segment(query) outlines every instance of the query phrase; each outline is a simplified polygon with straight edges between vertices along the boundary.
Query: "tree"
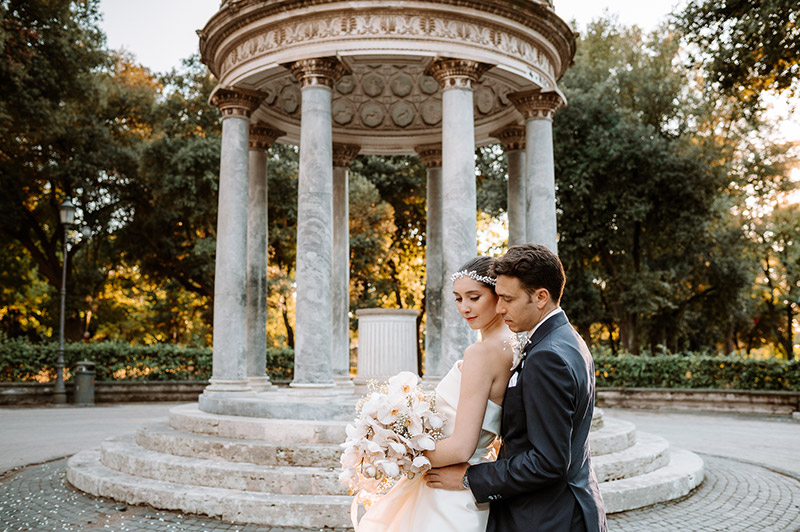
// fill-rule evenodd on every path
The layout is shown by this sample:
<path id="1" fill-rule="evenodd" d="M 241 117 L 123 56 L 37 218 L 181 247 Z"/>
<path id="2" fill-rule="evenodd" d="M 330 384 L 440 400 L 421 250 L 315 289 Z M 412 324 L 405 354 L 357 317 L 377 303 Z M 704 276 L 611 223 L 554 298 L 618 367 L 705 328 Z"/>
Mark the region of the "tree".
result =
<path id="1" fill-rule="evenodd" d="M 698 46 L 709 71 L 711 80 L 719 84 L 722 90 L 750 103 L 757 102 L 762 92 L 791 89 L 800 76 L 800 6 L 795 0 L 728 0 L 721 2 L 714 0 L 691 0 L 676 18 L 677 24 L 688 41 Z"/>

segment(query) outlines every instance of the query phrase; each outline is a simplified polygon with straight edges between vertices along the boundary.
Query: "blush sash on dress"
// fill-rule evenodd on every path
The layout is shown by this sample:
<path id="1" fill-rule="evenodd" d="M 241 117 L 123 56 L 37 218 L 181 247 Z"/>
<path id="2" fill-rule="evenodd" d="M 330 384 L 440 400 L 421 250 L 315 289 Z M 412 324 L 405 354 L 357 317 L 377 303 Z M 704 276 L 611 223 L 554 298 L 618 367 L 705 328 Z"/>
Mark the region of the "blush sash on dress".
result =
<path id="1" fill-rule="evenodd" d="M 356 532 L 423 532 L 428 530 L 438 532 L 485 532 L 489 509 L 488 504 L 477 504 L 469 491 L 463 490 L 453 491 L 429 488 L 424 475 L 418 475 L 410 480 L 405 477 L 398 481 L 389 492 L 372 505 L 359 522 L 355 522 L 356 507 L 354 502 L 354 525 Z M 445 437 L 449 437 L 454 430 L 461 379 L 461 361 L 457 361 L 436 388 L 436 409 L 447 417 L 444 429 Z M 502 408 L 495 403 L 488 401 L 476 450 L 469 462 L 473 464 L 495 460 L 493 443 L 500 431 Z"/>

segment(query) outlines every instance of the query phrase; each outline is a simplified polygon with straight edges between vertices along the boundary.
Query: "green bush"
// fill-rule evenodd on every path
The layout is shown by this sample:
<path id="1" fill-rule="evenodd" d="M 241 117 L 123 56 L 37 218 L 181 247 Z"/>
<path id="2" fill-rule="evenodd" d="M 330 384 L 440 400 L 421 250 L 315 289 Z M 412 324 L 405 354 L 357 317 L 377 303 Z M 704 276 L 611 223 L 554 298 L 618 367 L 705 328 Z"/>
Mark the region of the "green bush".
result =
<path id="1" fill-rule="evenodd" d="M 713 356 L 705 354 L 667 355 L 624 355 L 612 356 L 605 354 L 595 354 L 594 359 L 597 387 L 684 388 L 730 389 L 735 390 L 800 390 L 800 361 L 788 361 L 776 359 L 759 360 L 736 355 L 726 356 Z"/>
<path id="2" fill-rule="evenodd" d="M 65 365 L 65 376 L 69 377 L 78 361 L 86 359 L 95 363 L 96 381 L 118 380 L 208 380 L 212 373 L 212 349 L 204 347 L 182 347 L 170 344 L 161 344 L 134 346 L 121 342 L 104 341 L 88 343 L 70 343 L 65 345 L 64 355 Z M 0 338 L 0 382 L 50 381 L 55 379 L 55 364 L 58 354 L 58 343 L 33 344 L 22 340 Z M 293 372 L 293 350 L 288 348 L 267 350 L 268 375 L 275 380 L 291 380 Z"/>

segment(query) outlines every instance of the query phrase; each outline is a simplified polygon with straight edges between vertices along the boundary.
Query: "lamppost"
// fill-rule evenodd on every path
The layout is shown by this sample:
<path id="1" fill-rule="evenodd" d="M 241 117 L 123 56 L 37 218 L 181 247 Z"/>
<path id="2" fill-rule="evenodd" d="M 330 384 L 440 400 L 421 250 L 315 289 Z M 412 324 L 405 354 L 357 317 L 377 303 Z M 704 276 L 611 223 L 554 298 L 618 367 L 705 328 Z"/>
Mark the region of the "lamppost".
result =
<path id="1" fill-rule="evenodd" d="M 68 229 L 73 224 L 75 212 L 75 207 L 68 197 L 59 207 L 59 212 L 60 220 L 64 228 L 63 253 L 62 280 L 60 294 L 60 308 L 59 341 L 58 358 L 56 364 L 56 383 L 54 393 L 54 402 L 57 404 L 66 404 L 66 391 L 64 381 L 64 345 L 65 311 L 66 288 L 67 266 L 67 247 Z"/>

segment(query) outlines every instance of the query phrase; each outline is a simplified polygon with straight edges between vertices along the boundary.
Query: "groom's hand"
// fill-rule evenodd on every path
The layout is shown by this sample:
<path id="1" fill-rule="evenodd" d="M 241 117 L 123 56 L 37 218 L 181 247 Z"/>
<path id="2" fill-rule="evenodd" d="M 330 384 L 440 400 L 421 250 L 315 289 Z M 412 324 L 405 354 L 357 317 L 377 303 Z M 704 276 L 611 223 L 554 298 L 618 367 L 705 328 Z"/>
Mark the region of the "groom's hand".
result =
<path id="1" fill-rule="evenodd" d="M 433 468 L 426 473 L 426 483 L 429 487 L 433 488 L 451 490 L 464 490 L 462 483 L 462 479 L 469 465 L 467 462 L 439 468 Z"/>

